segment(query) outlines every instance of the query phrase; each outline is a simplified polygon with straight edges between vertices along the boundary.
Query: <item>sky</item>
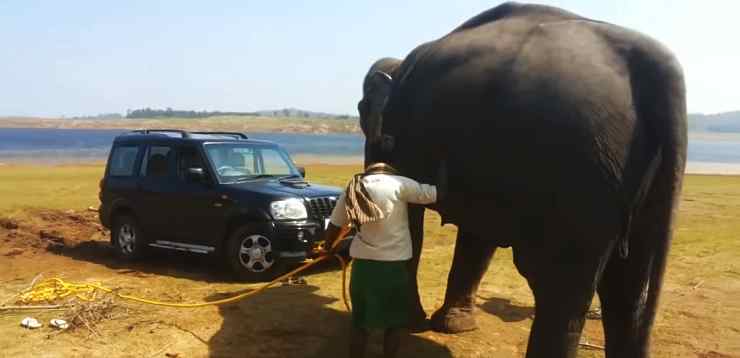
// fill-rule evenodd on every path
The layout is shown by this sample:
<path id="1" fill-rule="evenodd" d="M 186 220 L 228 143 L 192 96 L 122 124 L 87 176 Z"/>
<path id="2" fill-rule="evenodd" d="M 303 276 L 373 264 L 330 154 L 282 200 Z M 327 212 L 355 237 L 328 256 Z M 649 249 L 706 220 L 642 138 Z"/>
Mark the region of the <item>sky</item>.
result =
<path id="1" fill-rule="evenodd" d="M 246 111 L 292 107 L 316 111 L 356 115 L 356 103 L 361 97 L 361 80 L 374 60 L 388 56 L 402 58 L 419 44 L 440 37 L 475 14 L 502 3 L 498 1 L 377 0 L 373 1 L 314 0 L 154 1 L 0 0 L 0 116 L 74 116 L 116 112 L 145 107 L 201 110 Z M 740 109 L 737 87 L 740 82 L 740 42 L 736 22 L 740 0 L 632 0 L 610 1 L 576 0 L 542 0 L 537 2 L 561 7 L 582 15 L 632 28 L 660 40 L 674 52 L 685 70 L 689 112 L 713 113 Z"/>

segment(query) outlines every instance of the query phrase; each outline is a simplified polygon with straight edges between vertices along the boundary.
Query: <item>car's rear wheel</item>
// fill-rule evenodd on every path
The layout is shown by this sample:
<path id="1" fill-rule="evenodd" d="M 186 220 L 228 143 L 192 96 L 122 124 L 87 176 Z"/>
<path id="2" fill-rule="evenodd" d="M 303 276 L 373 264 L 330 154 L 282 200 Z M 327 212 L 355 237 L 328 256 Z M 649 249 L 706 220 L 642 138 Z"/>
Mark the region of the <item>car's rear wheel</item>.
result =
<path id="1" fill-rule="evenodd" d="M 281 274 L 285 272 L 285 265 L 280 259 L 271 239 L 263 234 L 252 231 L 246 226 L 235 231 L 229 238 L 226 253 L 230 267 L 238 279 L 249 281 L 264 281 L 273 279 Z"/>
<path id="2" fill-rule="evenodd" d="M 132 260 L 140 258 L 144 255 L 146 248 L 146 242 L 142 232 L 136 220 L 132 216 L 126 215 L 121 215 L 114 218 L 111 234 L 112 238 L 112 242 L 117 255 L 121 258 L 128 260 Z"/>

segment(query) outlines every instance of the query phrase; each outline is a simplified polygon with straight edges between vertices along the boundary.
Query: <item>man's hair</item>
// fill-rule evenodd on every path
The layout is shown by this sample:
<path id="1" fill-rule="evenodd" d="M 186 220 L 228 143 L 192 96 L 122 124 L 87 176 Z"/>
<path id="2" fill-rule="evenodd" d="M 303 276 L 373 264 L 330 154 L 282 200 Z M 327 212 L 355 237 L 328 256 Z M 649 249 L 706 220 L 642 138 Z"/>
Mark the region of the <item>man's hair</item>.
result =
<path id="1" fill-rule="evenodd" d="M 395 175 L 399 172 L 392 166 L 386 163 L 381 162 L 377 162 L 370 165 L 365 169 L 365 175 L 374 174 L 388 174 Z"/>

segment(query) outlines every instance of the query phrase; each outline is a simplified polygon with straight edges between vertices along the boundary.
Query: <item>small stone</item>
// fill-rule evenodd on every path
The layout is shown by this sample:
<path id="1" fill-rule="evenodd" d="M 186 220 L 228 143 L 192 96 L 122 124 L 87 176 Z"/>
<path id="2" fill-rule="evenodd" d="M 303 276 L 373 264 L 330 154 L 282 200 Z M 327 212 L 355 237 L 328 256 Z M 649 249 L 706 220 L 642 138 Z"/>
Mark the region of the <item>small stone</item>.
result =
<path id="1" fill-rule="evenodd" d="M 22 327 L 30 329 L 34 329 L 39 328 L 42 326 L 40 322 L 34 318 L 30 317 L 27 317 L 22 320 L 21 325 Z"/>
<path id="2" fill-rule="evenodd" d="M 15 230 L 19 228 L 18 224 L 15 220 L 8 218 L 3 218 L 5 217 L 1 218 L 0 219 L 0 227 L 4 228 L 8 230 Z"/>
<path id="3" fill-rule="evenodd" d="M 65 247 L 64 239 L 63 235 L 57 231 L 53 231 L 41 230 L 39 233 L 40 238 L 48 241 L 51 247 Z"/>
<path id="4" fill-rule="evenodd" d="M 24 253 L 24 250 L 20 248 L 12 248 L 3 254 L 5 255 L 3 256 L 8 256 L 8 257 L 20 255 L 20 254 Z"/>
<path id="5" fill-rule="evenodd" d="M 58 329 L 63 330 L 69 328 L 69 324 L 64 320 L 60 319 L 52 319 L 50 322 L 50 326 Z"/>

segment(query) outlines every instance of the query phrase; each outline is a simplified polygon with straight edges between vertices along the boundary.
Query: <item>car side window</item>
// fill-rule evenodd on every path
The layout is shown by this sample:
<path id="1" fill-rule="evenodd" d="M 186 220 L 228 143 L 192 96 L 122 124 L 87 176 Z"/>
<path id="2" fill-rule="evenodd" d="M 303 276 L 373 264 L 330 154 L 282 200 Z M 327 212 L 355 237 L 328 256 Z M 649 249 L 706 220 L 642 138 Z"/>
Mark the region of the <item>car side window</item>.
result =
<path id="1" fill-rule="evenodd" d="M 118 146 L 113 149 L 109 165 L 109 175 L 114 176 L 133 176 L 137 157 L 139 152 L 139 146 Z"/>
<path id="2" fill-rule="evenodd" d="M 148 177 L 168 177 L 170 159 L 172 150 L 169 146 L 150 146 L 145 156 L 145 158 L 142 164 L 142 175 Z"/>
<path id="3" fill-rule="evenodd" d="M 204 162 L 202 157 L 195 148 L 181 148 L 178 152 L 177 166 L 177 170 L 178 178 L 182 181 L 188 181 L 188 168 L 201 168 L 205 170 Z"/>

